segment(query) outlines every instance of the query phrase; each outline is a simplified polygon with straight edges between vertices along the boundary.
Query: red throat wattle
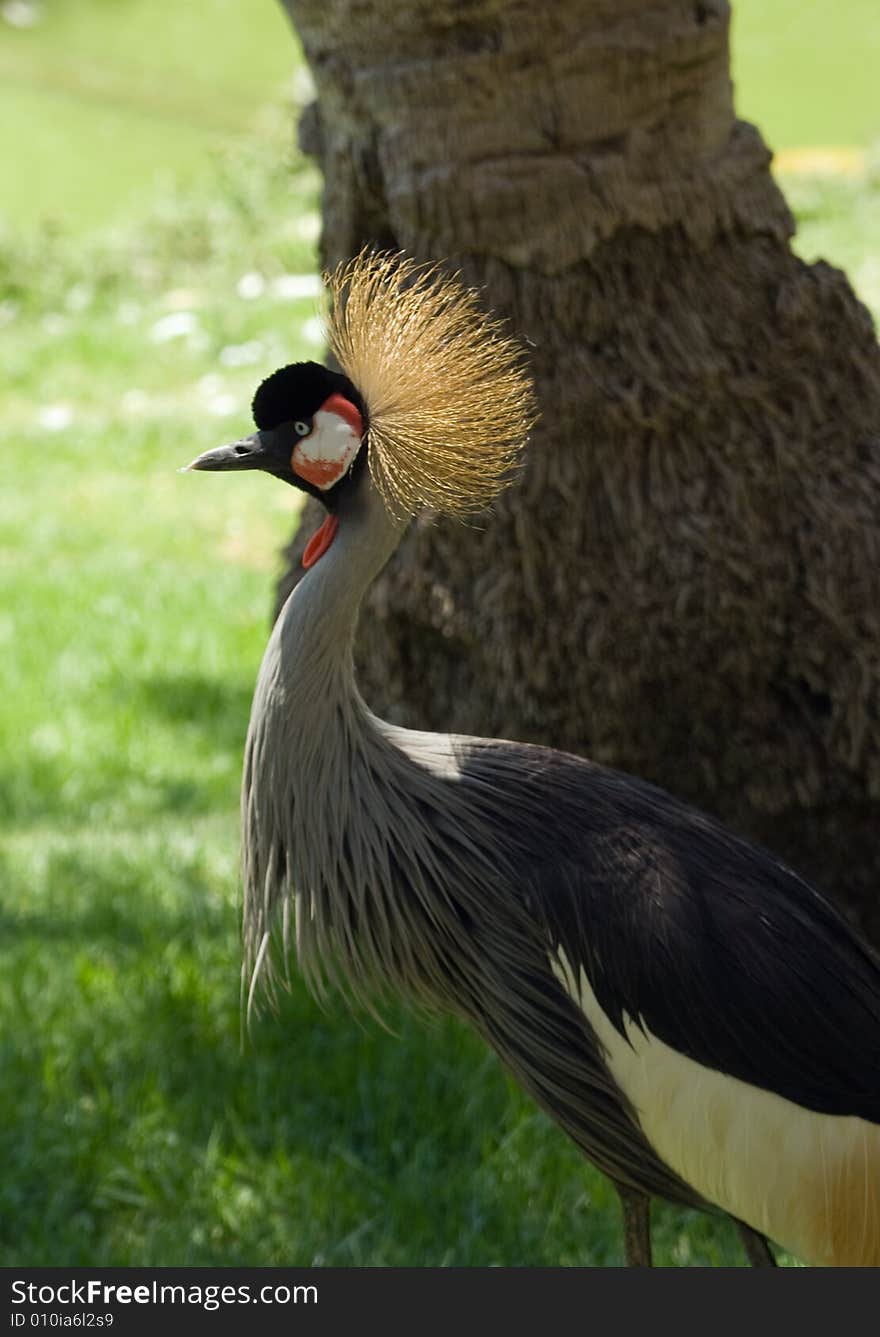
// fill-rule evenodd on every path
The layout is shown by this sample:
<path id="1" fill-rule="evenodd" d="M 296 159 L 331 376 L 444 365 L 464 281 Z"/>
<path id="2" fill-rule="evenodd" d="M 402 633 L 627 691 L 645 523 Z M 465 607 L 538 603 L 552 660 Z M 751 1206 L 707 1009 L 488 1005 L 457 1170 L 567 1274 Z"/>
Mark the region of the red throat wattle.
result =
<path id="1" fill-rule="evenodd" d="M 304 569 L 308 569 L 316 563 L 327 551 L 331 545 L 339 527 L 339 520 L 336 515 L 328 514 L 318 529 L 309 539 L 302 556 L 302 565 Z"/>

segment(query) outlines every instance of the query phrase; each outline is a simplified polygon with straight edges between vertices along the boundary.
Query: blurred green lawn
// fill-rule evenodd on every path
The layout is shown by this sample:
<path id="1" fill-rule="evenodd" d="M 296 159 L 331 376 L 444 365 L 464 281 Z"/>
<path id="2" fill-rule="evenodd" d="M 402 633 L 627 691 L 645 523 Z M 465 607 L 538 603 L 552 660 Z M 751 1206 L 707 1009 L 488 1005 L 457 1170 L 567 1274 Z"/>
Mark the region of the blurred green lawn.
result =
<path id="1" fill-rule="evenodd" d="M 0 497 L 0 1127 L 0 1265 L 360 1264 L 585 1264 L 623 1261 L 616 1203 L 608 1186 L 509 1082 L 483 1047 L 457 1025 L 391 1017 L 397 1036 L 316 1008 L 298 984 L 241 1048 L 238 1003 L 237 787 L 250 694 L 267 631 L 276 553 L 291 529 L 297 498 L 268 479 L 179 476 L 177 468 L 209 445 L 241 434 L 254 381 L 278 363 L 319 351 L 314 281 L 318 183 L 311 169 L 292 159 L 289 110 L 283 97 L 295 50 L 275 8 L 220 0 L 55 0 L 34 29 L 0 28 L 0 175 L 6 172 L 6 220 L 0 238 L 0 397 L 9 467 Z M 793 178 L 785 184 L 802 220 L 801 250 L 844 261 L 866 299 L 880 309 L 876 255 L 879 182 L 869 172 L 845 181 Z M 656 1252 L 659 1263 L 742 1263 L 739 1247 L 727 1224 L 657 1206 Z M 770 22 L 757 56 L 741 58 L 742 104 L 780 101 L 764 58 L 780 35 Z M 832 142 L 866 143 L 870 121 L 826 98 Z M 759 0 L 741 0 L 742 23 L 757 34 Z M 21 190 L 23 123 L 36 130 L 27 147 L 28 190 Z M 8 188 L 12 152 L 20 188 Z M 868 16 L 856 2 L 835 12 Z M 55 225 L 38 224 L 48 202 Z"/>
<path id="2" fill-rule="evenodd" d="M 773 150 L 811 146 L 870 145 L 880 139 L 880 96 L 877 89 L 880 70 L 880 6 L 873 0 L 774 0 L 731 0 L 733 68 L 738 114 L 758 125 Z"/>
<path id="3" fill-rule="evenodd" d="M 0 13 L 39 16 L 39 21 L 19 28 L 0 17 L 0 214 L 26 223 L 49 216 L 83 231 L 145 207 L 158 181 L 209 182 L 211 154 L 262 129 L 262 114 L 295 89 L 301 98 L 307 85 L 290 25 L 275 0 L 27 0 L 1 0 Z M 880 138 L 880 99 L 876 90 L 880 65 L 880 7 L 875 0 L 838 0 L 830 8 L 824 0 L 733 0 L 733 69 L 739 114 L 758 123 L 774 150 L 810 146 L 869 145 Z M 27 176 L 22 180 L 22 146 L 26 143 Z"/>
<path id="4" fill-rule="evenodd" d="M 261 115 L 289 94 L 298 55 L 290 26 L 275 0 L 32 0 L 4 0 L 0 11 L 33 18 L 20 27 L 0 19 L 0 211 L 21 222 L 51 217 L 83 231 L 147 206 L 158 183 L 209 183 L 211 155 L 235 140 L 243 140 L 261 130 Z M 22 175 L 22 145 L 26 144 L 27 179 Z"/>

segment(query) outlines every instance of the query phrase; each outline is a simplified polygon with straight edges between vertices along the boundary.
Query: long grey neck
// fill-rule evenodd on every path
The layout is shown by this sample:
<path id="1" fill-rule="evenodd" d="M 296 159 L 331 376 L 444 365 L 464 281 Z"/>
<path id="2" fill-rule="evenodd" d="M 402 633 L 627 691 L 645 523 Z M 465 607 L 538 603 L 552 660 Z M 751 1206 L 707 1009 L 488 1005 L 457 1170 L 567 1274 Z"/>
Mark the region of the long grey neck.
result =
<path id="1" fill-rule="evenodd" d="M 339 506 L 339 529 L 329 549 L 304 576 L 283 608 L 267 650 L 261 678 L 268 674 L 277 704 L 283 703 L 289 730 L 293 725 L 299 738 L 323 736 L 324 728 L 360 705 L 353 676 L 353 647 L 360 605 L 366 591 L 398 545 L 407 525 L 392 518 L 365 469 L 357 485 Z"/>
<path id="2" fill-rule="evenodd" d="M 305 909 L 297 915 L 298 950 L 306 968 L 324 954 L 320 944 L 326 870 L 336 866 L 336 850 L 343 833 L 366 829 L 352 816 L 360 788 L 368 788 L 365 778 L 352 779 L 356 767 L 366 774 L 395 763 L 396 751 L 384 738 L 356 691 L 353 668 L 353 645 L 360 604 L 365 592 L 396 547 L 406 526 L 392 519 L 365 471 L 340 509 L 338 531 L 329 549 L 300 581 L 281 612 L 267 646 L 257 682 L 247 740 L 242 793 L 242 848 L 246 974 L 255 982 L 276 911 L 281 905 L 284 937 L 288 937 L 293 888 Z"/>

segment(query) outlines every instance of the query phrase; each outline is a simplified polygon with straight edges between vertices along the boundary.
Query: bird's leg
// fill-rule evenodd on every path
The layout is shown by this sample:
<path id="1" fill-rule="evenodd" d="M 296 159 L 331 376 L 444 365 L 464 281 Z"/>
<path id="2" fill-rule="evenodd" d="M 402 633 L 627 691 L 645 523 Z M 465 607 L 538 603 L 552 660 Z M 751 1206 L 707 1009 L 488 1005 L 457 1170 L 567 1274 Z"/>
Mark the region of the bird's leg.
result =
<path id="1" fill-rule="evenodd" d="M 736 1220 L 735 1224 L 749 1262 L 751 1267 L 777 1267 L 776 1260 L 765 1237 L 751 1228 L 744 1221 Z"/>
<path id="2" fill-rule="evenodd" d="M 614 1184 L 621 1201 L 623 1214 L 626 1263 L 629 1267 L 652 1267 L 650 1227 L 650 1198 L 637 1190 L 618 1184 Z"/>

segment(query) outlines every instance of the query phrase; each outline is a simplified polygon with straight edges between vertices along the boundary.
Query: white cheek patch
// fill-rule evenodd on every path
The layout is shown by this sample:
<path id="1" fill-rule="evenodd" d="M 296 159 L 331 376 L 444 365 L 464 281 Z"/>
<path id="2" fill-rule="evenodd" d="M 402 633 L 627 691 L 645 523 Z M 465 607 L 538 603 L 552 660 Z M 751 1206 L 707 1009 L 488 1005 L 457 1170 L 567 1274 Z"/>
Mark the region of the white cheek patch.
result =
<path id="1" fill-rule="evenodd" d="M 298 442 L 292 453 L 291 464 L 294 473 L 322 491 L 327 490 L 342 478 L 354 461 L 362 440 L 344 419 L 334 412 L 319 410 L 313 417 L 313 429 L 309 436 Z"/>

